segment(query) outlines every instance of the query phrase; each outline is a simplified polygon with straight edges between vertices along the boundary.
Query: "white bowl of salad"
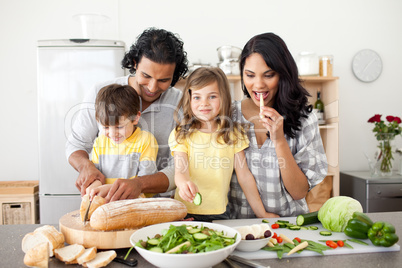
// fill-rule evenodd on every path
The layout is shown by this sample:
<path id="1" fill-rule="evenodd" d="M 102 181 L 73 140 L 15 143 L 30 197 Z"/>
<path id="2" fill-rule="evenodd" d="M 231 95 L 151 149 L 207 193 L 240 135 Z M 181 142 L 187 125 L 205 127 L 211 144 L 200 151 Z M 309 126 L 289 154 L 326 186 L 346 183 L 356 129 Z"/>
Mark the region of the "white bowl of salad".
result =
<path id="1" fill-rule="evenodd" d="M 188 221 L 179 221 L 177 222 L 170 222 L 152 225 L 140 229 L 134 232 L 129 239 L 131 243 L 142 257 L 155 266 L 169 268 L 198 268 L 211 267 L 221 262 L 229 256 L 235 249 L 241 240 L 240 233 L 233 228 L 219 224 L 206 222 Z"/>

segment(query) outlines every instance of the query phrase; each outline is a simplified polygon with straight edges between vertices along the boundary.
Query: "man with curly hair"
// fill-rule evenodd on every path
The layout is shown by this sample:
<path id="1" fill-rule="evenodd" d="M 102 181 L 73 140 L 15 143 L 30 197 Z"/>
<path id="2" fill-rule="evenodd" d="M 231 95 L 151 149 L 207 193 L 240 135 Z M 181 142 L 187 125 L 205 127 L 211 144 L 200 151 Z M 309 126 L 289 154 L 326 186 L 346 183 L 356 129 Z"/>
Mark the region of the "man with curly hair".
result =
<path id="1" fill-rule="evenodd" d="M 79 173 L 75 184 L 84 196 L 87 187 L 97 180 L 104 183 L 105 177 L 94 165 L 89 158 L 93 143 L 99 132 L 99 127 L 95 118 L 95 111 L 93 105 L 98 91 L 103 87 L 110 84 L 130 85 L 139 94 L 141 101 L 141 118 L 137 125 L 142 129 L 151 132 L 155 137 L 159 146 L 157 161 L 158 172 L 152 175 L 139 176 L 130 180 L 119 179 L 115 181 L 109 192 L 105 197 L 107 201 L 113 201 L 138 197 L 142 193 L 163 193 L 174 189 L 174 167 L 168 144 L 168 137 L 175 124 L 173 117 L 174 111 L 181 97 L 181 91 L 173 87 L 179 79 L 185 76 L 188 70 L 187 54 L 183 49 L 183 43 L 179 37 L 172 33 L 163 29 L 149 28 L 143 32 L 125 55 L 121 66 L 129 70 L 130 75 L 118 78 L 98 84 L 86 96 L 84 103 L 89 103 L 93 106 L 82 108 L 74 123 L 72 131 L 66 145 L 66 155 L 69 162 Z"/>

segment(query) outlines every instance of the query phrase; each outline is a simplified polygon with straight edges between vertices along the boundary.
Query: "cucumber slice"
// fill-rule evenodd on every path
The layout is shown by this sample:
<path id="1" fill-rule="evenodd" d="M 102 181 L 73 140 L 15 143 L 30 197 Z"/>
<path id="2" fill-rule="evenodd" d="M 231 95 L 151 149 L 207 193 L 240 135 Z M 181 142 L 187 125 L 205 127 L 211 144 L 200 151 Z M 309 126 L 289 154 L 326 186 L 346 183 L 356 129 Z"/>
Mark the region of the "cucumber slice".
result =
<path id="1" fill-rule="evenodd" d="M 158 245 L 160 241 L 158 240 L 160 239 L 153 238 L 151 239 L 150 239 L 146 242 L 150 245 L 151 245 L 155 246 Z"/>
<path id="2" fill-rule="evenodd" d="M 331 232 L 327 231 L 320 231 L 320 235 L 325 236 L 330 236 L 333 234 Z"/>
<path id="3" fill-rule="evenodd" d="M 279 228 L 286 228 L 287 226 L 287 224 L 283 222 L 278 221 L 274 222 L 279 225 Z"/>
<path id="4" fill-rule="evenodd" d="M 194 239 L 199 240 L 206 240 L 208 237 L 209 236 L 203 233 L 196 233 L 194 234 L 193 235 Z"/>
<path id="5" fill-rule="evenodd" d="M 299 230 L 302 228 L 300 226 L 294 225 L 295 226 L 290 226 L 289 229 L 292 230 Z"/>
<path id="6" fill-rule="evenodd" d="M 199 228 L 194 228 L 189 230 L 188 229 L 189 234 L 193 234 L 201 232 L 201 229 Z"/>
<path id="7" fill-rule="evenodd" d="M 296 219 L 296 224 L 300 226 L 305 225 L 316 223 L 319 223 L 318 216 L 318 211 L 314 212 L 313 212 L 305 214 L 298 215 Z"/>
<path id="8" fill-rule="evenodd" d="M 198 206 L 201 205 L 202 201 L 202 197 L 200 193 L 196 193 L 195 197 L 194 198 L 193 203 Z"/>
<path id="9" fill-rule="evenodd" d="M 148 250 L 155 252 L 162 253 L 163 253 L 163 252 L 162 248 L 158 247 L 153 247 Z"/>
<path id="10" fill-rule="evenodd" d="M 316 226 L 309 226 L 309 229 L 312 230 L 317 230 L 320 229 Z"/>

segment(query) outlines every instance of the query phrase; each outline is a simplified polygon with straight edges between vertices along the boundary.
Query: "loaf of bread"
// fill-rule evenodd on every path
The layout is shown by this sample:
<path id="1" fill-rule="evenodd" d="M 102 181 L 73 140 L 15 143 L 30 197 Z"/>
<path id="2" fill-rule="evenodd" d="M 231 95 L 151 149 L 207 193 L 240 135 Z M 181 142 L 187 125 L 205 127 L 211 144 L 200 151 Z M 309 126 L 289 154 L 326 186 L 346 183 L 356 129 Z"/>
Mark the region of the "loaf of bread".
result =
<path id="1" fill-rule="evenodd" d="M 89 220 L 91 216 L 94 211 L 100 206 L 106 203 L 105 199 L 102 197 L 98 196 L 94 196 L 91 203 L 90 209 L 88 214 L 88 218 Z M 84 222 L 85 220 L 85 215 L 88 207 L 90 203 L 90 196 L 88 195 L 84 195 L 82 198 L 81 204 L 80 207 L 80 216 L 82 221 Z"/>
<path id="2" fill-rule="evenodd" d="M 60 232 L 53 226 L 46 225 L 36 229 L 32 232 L 25 235 L 22 240 L 22 249 L 25 254 L 28 250 L 44 242 L 48 243 L 49 251 L 49 257 L 52 257 L 54 254 L 54 250 L 58 248 L 63 247 L 65 242 L 64 235 Z"/>
<path id="3" fill-rule="evenodd" d="M 97 208 L 92 215 L 90 221 L 91 227 L 98 230 L 105 230 L 134 229 L 149 225 L 183 219 L 187 215 L 187 210 L 185 205 L 179 201 L 169 198 L 141 198 L 137 199 L 120 200 L 108 203 Z"/>
<path id="4" fill-rule="evenodd" d="M 47 242 L 42 242 L 34 247 L 29 249 L 26 253 L 24 257 L 24 264 L 31 267 L 47 268 L 48 267 L 49 259 L 49 243 Z"/>

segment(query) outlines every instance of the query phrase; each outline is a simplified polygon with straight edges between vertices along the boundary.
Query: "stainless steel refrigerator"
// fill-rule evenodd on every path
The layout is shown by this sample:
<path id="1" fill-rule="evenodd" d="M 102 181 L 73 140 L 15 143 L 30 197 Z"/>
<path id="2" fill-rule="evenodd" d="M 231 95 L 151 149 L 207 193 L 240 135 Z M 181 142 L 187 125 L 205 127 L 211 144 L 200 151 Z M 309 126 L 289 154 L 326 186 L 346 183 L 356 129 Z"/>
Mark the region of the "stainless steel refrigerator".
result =
<path id="1" fill-rule="evenodd" d="M 64 39 L 66 40 L 39 40 L 37 48 L 37 84 L 39 143 L 39 188 L 40 224 L 57 224 L 60 218 L 67 213 L 79 209 L 81 200 L 79 192 L 75 185 L 78 174 L 69 164 L 65 155 L 65 146 L 72 124 L 86 93 L 97 83 L 125 75 L 120 63 L 125 53 L 125 45 L 122 41 L 81 39 L 77 40 Z"/>

